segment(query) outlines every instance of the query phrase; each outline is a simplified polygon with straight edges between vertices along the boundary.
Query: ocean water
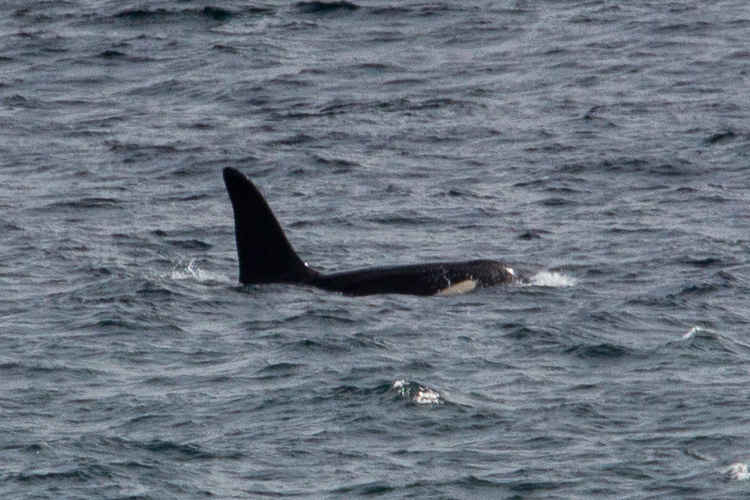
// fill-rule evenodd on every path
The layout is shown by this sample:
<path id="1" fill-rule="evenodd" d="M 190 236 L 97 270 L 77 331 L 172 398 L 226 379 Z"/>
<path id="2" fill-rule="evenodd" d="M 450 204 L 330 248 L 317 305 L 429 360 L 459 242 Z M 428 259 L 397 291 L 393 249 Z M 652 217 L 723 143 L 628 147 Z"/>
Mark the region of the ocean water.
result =
<path id="1" fill-rule="evenodd" d="M 750 8 L 745 1 L 541 0 L 440 2 L 363 0 L 318 2 L 9 0 L 0 21 L 0 496 L 33 499 L 354 498 L 738 498 L 750 495 L 750 304 L 750 48 Z M 489 288 L 451 297 L 372 296 L 356 298 L 290 285 L 238 286 L 231 208 L 220 176 L 223 166 L 237 167 L 261 187 L 300 256 L 323 271 L 437 260 L 502 259 L 529 278 L 522 284 Z"/>

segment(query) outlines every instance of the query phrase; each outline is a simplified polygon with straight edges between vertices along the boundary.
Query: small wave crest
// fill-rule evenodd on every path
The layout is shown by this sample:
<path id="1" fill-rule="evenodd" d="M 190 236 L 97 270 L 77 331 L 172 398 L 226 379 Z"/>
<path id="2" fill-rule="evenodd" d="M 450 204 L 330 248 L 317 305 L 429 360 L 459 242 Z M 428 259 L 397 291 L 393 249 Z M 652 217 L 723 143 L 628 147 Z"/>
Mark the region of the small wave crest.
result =
<path id="1" fill-rule="evenodd" d="M 725 356 L 729 359 L 746 359 L 750 352 L 750 345 L 744 342 L 724 331 L 718 330 L 714 330 L 705 326 L 695 325 L 690 328 L 687 332 L 683 333 L 678 341 L 670 344 L 677 346 L 682 346 L 690 351 L 697 352 L 711 352 L 716 355 Z"/>
<path id="2" fill-rule="evenodd" d="M 201 282 L 201 283 L 210 282 L 231 283 L 231 281 L 223 274 L 201 269 L 197 263 L 195 258 L 191 258 L 187 264 L 179 263 L 169 272 L 169 279 L 177 281 L 190 280 Z"/>
<path id="3" fill-rule="evenodd" d="M 422 385 L 416 382 L 412 382 L 401 379 L 393 382 L 392 389 L 401 397 L 417 404 L 442 404 L 443 400 L 438 392 Z"/>
<path id="4" fill-rule="evenodd" d="M 697 334 L 705 329 L 699 326 L 693 326 L 690 330 L 683 334 L 682 339 L 685 340 L 692 338 Z"/>
<path id="5" fill-rule="evenodd" d="M 530 285 L 536 286 L 553 287 L 558 288 L 571 287 L 576 285 L 577 281 L 574 277 L 558 272 L 550 271 L 541 271 L 529 277 L 528 281 Z"/>
<path id="6" fill-rule="evenodd" d="M 750 479 L 750 472 L 748 472 L 748 467 L 746 463 L 738 462 L 730 465 L 724 469 L 723 468 L 723 473 L 730 479 L 740 481 L 744 481 Z"/>

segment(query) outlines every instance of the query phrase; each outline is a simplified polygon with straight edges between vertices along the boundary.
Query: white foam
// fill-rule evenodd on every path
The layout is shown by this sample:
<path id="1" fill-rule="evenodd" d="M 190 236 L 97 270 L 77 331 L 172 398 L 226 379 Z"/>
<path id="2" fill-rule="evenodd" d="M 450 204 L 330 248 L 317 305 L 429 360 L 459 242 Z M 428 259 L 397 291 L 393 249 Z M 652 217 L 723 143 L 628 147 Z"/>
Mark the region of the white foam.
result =
<path id="1" fill-rule="evenodd" d="M 748 471 L 748 466 L 744 463 L 738 462 L 733 464 L 732 464 L 723 470 L 723 473 L 733 480 L 743 481 L 750 479 L 750 474 Z"/>
<path id="2" fill-rule="evenodd" d="M 419 404 L 437 404 L 441 403 L 439 393 L 428 388 L 420 387 L 420 390 L 416 392 L 418 393 L 413 397 L 413 401 Z"/>
<path id="3" fill-rule="evenodd" d="M 222 274 L 208 271 L 200 268 L 196 262 L 195 257 L 189 261 L 187 265 L 179 265 L 172 269 L 169 274 L 169 278 L 176 281 L 185 280 L 191 280 L 201 282 L 229 282 L 228 278 Z"/>
<path id="4" fill-rule="evenodd" d="M 401 379 L 393 382 L 392 386 L 402 397 L 407 398 L 418 404 L 441 404 L 440 394 L 436 391 L 413 382 L 408 382 L 405 380 Z"/>
<path id="5" fill-rule="evenodd" d="M 553 287 L 558 288 L 571 287 L 576 285 L 577 281 L 574 277 L 566 275 L 562 273 L 550 271 L 540 271 L 529 278 L 529 282 L 531 285 L 538 286 Z"/>

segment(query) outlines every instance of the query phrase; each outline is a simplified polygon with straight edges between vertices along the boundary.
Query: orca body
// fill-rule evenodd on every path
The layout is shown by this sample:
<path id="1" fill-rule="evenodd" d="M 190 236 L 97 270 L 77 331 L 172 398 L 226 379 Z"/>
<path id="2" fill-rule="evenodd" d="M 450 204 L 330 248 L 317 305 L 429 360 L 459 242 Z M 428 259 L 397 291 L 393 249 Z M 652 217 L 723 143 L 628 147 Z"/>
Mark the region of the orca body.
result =
<path id="1" fill-rule="evenodd" d="M 287 239 L 281 227 L 261 193 L 247 177 L 235 169 L 227 167 L 222 172 L 234 213 L 236 242 L 239 262 L 239 281 L 244 284 L 279 283 L 303 284 L 354 296 L 377 294 L 444 295 L 466 292 L 478 287 L 485 287 L 514 281 L 518 279 L 513 270 L 500 262 L 492 260 L 476 260 L 460 262 L 441 262 L 385 267 L 377 267 L 338 273 L 324 274 L 313 269 L 301 260 Z"/>

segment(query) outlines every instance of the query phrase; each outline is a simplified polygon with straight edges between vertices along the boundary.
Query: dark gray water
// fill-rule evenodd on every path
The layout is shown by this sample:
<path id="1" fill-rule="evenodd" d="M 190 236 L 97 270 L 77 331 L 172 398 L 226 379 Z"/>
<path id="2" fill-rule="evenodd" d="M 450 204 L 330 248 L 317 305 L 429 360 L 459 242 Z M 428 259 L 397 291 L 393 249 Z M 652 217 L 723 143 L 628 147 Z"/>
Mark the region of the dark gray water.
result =
<path id="1" fill-rule="evenodd" d="M 5 1 L 0 26 L 0 490 L 2 498 L 248 498 L 252 497 L 533 498 L 739 498 L 750 490 L 750 397 L 750 261 L 750 8 L 745 1 L 698 2 L 602 1 L 335 2 L 65 1 Z M 500 258 L 530 277 L 530 282 L 437 299 L 390 295 L 356 298 L 287 285 L 238 287 L 231 208 L 220 177 L 224 166 L 239 168 L 261 187 L 302 257 L 323 271 L 437 260 Z"/>

